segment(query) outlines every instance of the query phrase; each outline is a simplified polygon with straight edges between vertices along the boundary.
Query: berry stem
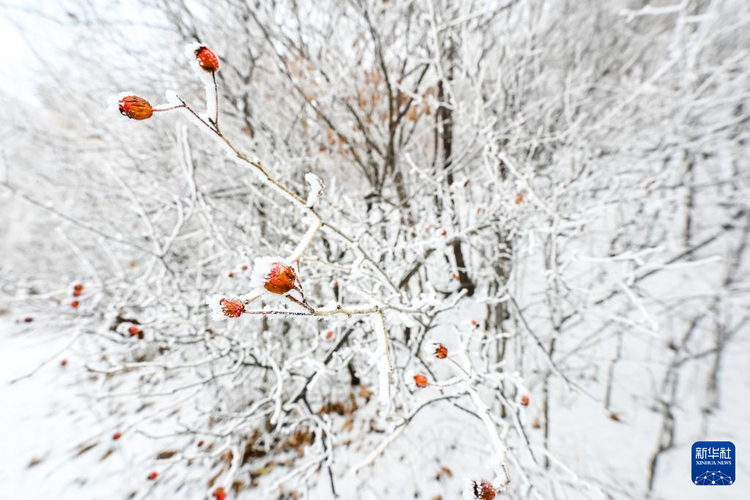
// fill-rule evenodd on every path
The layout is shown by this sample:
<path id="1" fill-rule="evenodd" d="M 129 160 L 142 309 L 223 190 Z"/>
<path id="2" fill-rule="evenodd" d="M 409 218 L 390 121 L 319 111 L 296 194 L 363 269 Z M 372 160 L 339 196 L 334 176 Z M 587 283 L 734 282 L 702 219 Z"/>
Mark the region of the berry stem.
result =
<path id="1" fill-rule="evenodd" d="M 316 310 L 305 301 L 301 301 L 290 295 L 286 295 L 286 298 L 300 306 L 305 307 L 311 314 L 315 314 Z"/>
<path id="2" fill-rule="evenodd" d="M 156 108 L 152 109 L 152 112 L 163 112 L 181 108 L 184 108 L 188 106 L 183 102 L 183 104 L 182 104 L 167 108 Z"/>
<path id="3" fill-rule="evenodd" d="M 269 183 L 277 189 L 292 199 L 298 206 L 317 218 L 320 222 L 320 228 L 324 228 L 334 233 L 348 243 L 352 245 L 356 244 L 355 239 L 348 235 L 341 229 L 331 223 L 324 221 L 315 209 L 307 207 L 307 202 L 296 193 L 270 174 L 270 173 L 260 162 L 252 160 L 240 150 L 217 128 L 211 125 L 201 118 L 181 97 L 176 96 L 194 116 L 212 132 L 216 134 L 235 154 L 238 159 L 259 170 Z M 377 262 L 363 249 L 358 247 L 358 250 L 364 258 L 381 276 L 393 291 L 400 295 L 401 291 Z"/>
<path id="4" fill-rule="evenodd" d="M 217 131 L 219 130 L 219 105 L 218 88 L 218 84 L 216 78 L 216 72 L 212 70 L 212 77 L 214 86 L 215 108 L 215 112 L 214 125 Z"/>
<path id="5" fill-rule="evenodd" d="M 223 135 L 214 127 L 209 123 L 204 120 L 199 114 L 188 105 L 187 105 L 186 101 L 179 96 L 177 97 L 185 108 L 193 115 L 204 125 L 211 131 L 216 134 L 223 138 Z M 177 106 L 178 108 L 182 106 Z"/>

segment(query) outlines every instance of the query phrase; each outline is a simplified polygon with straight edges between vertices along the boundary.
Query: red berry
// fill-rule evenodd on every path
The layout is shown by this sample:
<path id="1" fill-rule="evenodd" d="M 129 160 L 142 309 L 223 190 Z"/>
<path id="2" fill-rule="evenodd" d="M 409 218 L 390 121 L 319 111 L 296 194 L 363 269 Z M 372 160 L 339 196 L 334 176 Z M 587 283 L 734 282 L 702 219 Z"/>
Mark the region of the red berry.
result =
<path id="1" fill-rule="evenodd" d="M 474 495 L 477 500 L 494 500 L 496 496 L 496 491 L 490 482 L 486 480 L 482 480 L 478 485 L 475 481 L 473 484 L 473 491 Z"/>
<path id="2" fill-rule="evenodd" d="M 241 271 L 247 271 L 248 269 L 248 265 L 242 265 L 241 269 L 243 270 Z"/>
<path id="3" fill-rule="evenodd" d="M 474 319 L 472 319 L 470 323 L 471 323 L 471 326 L 476 327 L 478 326 L 478 322 Z"/>
<path id="4" fill-rule="evenodd" d="M 62 359 L 60 363 L 61 365 L 61 366 L 65 367 L 67 364 L 68 363 L 66 359 Z"/>
<path id="5" fill-rule="evenodd" d="M 214 490 L 213 495 L 216 499 L 217 500 L 225 500 L 226 496 L 226 493 L 223 487 L 219 487 Z"/>
<path id="6" fill-rule="evenodd" d="M 523 193 L 519 193 L 515 199 L 515 204 L 518 205 L 522 203 L 524 199 L 524 195 Z"/>
<path id="7" fill-rule="evenodd" d="M 293 289 L 297 288 L 296 284 L 297 278 L 295 271 L 289 266 L 281 262 L 277 262 L 272 265 L 263 287 L 270 292 L 277 294 L 284 294 Z"/>
<path id="8" fill-rule="evenodd" d="M 422 374 L 418 374 L 413 377 L 413 378 L 418 388 L 423 388 L 427 387 L 428 383 L 428 380 L 426 376 Z"/>
<path id="9" fill-rule="evenodd" d="M 80 304 L 79 301 L 76 300 L 72 301 L 71 304 L 70 304 L 72 308 L 78 308 Z"/>
<path id="10" fill-rule="evenodd" d="M 156 480 L 157 476 L 158 478 L 158 473 L 154 471 L 155 472 L 152 472 L 147 476 L 148 480 L 152 480 L 150 481 Z"/>
<path id="11" fill-rule="evenodd" d="M 83 287 L 83 285 L 81 284 L 77 284 L 74 286 L 74 290 L 77 291 L 82 291 Z"/>
<path id="12" fill-rule="evenodd" d="M 445 359 L 448 355 L 448 349 L 442 344 L 437 344 L 435 351 L 435 356 L 439 359 Z"/>
<path id="13" fill-rule="evenodd" d="M 521 404 L 524 406 L 528 406 L 530 402 L 530 400 L 529 396 L 524 394 L 521 398 Z"/>
<path id="14" fill-rule="evenodd" d="M 199 62 L 200 67 L 208 72 L 214 72 L 219 70 L 219 62 L 218 58 L 213 51 L 204 46 L 200 46 L 195 52 L 195 55 Z"/>
<path id="15" fill-rule="evenodd" d="M 34 321 L 34 318 L 32 317 L 26 317 L 24 320 L 25 323 L 30 323 Z"/>
<path id="16" fill-rule="evenodd" d="M 112 439 L 116 441 L 120 439 L 121 437 L 121 433 L 118 431 L 113 434 Z"/>
<path id="17" fill-rule="evenodd" d="M 131 336 L 135 336 L 139 334 L 140 332 L 140 330 L 134 325 L 129 327 L 128 331 L 130 335 Z"/>
<path id="18" fill-rule="evenodd" d="M 228 277 L 233 278 L 234 276 L 234 272 L 229 272 L 228 275 Z"/>
<path id="19" fill-rule="evenodd" d="M 325 337 L 328 340 L 332 339 L 334 335 L 333 331 L 330 330 L 326 332 Z"/>
<path id="20" fill-rule="evenodd" d="M 135 120 L 144 120 L 150 118 L 152 115 L 153 111 L 152 107 L 148 101 L 138 96 L 125 96 L 119 102 L 119 110 L 121 114 Z"/>
<path id="21" fill-rule="evenodd" d="M 237 298 L 233 299 L 222 298 L 219 303 L 222 309 L 223 314 L 227 317 L 236 318 L 242 315 L 245 311 L 245 305 L 243 301 Z"/>
<path id="22" fill-rule="evenodd" d="M 204 441 L 203 440 L 199 440 L 197 443 L 197 444 L 198 447 L 202 447 L 204 443 Z"/>
<path id="23" fill-rule="evenodd" d="M 443 236 L 447 236 L 447 230 L 443 229 L 441 232 L 442 237 Z"/>
<path id="24" fill-rule="evenodd" d="M 80 290 L 76 290 L 73 292 L 73 296 L 76 297 L 80 297 L 82 292 Z"/>

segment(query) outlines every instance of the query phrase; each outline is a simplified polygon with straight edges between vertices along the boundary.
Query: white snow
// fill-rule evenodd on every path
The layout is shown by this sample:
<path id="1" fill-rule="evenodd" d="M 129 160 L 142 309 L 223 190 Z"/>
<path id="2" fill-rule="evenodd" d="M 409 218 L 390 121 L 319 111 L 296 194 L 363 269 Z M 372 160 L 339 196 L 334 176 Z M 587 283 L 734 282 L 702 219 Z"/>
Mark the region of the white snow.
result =
<path id="1" fill-rule="evenodd" d="M 749 284 L 747 93 L 750 12 L 743 1 L 679 2 L 627 11 L 611 2 L 507 2 L 392 2 L 367 14 L 382 37 L 382 53 L 362 31 L 362 12 L 332 4 L 259 2 L 252 13 L 265 29 L 238 30 L 226 19 L 243 19 L 235 3 L 172 2 L 169 9 L 112 5 L 104 16 L 96 3 L 83 11 L 30 0 L 35 16 L 12 13 L 30 48 L 54 62 L 51 73 L 32 61 L 15 70 L 0 96 L 0 158 L 11 188 L 0 192 L 0 499 L 210 498 L 216 485 L 229 489 L 228 500 L 300 496 L 300 500 L 338 498 L 472 498 L 471 481 L 490 480 L 507 499 L 700 499 L 712 493 L 689 482 L 690 443 L 725 438 L 747 449 Z M 214 81 L 193 55 L 199 44 L 188 45 L 185 59 L 164 35 L 183 22 L 225 47 L 221 133 L 209 124 L 216 117 Z M 187 96 L 198 76 L 206 94 L 188 99 L 193 115 L 170 90 L 156 117 L 145 124 L 121 117 L 115 104 L 127 93 L 149 99 L 171 86 Z M 317 314 L 263 288 L 274 262 L 293 265 Z M 393 102 L 387 86 L 416 101 L 392 135 Z M 226 296 L 250 303 L 242 320 L 226 322 L 219 301 Z M 725 499 L 750 499 L 741 458 L 737 483 L 720 491 Z M 108 100 L 111 121 L 99 120 L 101 89 L 139 88 Z M 19 100 L 18 75 L 33 74 L 34 100 Z M 120 23 L 78 29 L 72 18 L 117 18 Z M 59 39 L 55 31 L 69 33 L 75 51 L 44 42 Z M 456 278 L 461 265 L 476 286 L 473 294 Z M 74 283 L 85 284 L 78 309 L 70 307 Z M 427 374 L 429 387 L 417 390 L 411 376 Z M 654 484 L 649 492 L 649 466 L 659 452 Z M 435 357 L 434 344 L 448 346 L 448 360 Z M 449 168 L 445 154 L 450 129 L 453 145 Z"/>
<path id="2" fill-rule="evenodd" d="M 324 185 L 320 178 L 311 172 L 305 173 L 305 178 L 310 188 L 309 192 L 307 197 L 306 204 L 308 208 L 314 208 L 317 203 L 322 192 L 325 186 Z"/>
<path id="3" fill-rule="evenodd" d="M 289 262 L 296 262 L 301 258 L 303 254 L 310 246 L 322 224 L 322 220 L 312 217 L 306 222 L 310 225 L 308 229 L 297 245 L 292 253 L 287 260 Z"/>
<path id="4" fill-rule="evenodd" d="M 391 357 L 390 340 L 387 333 L 387 329 L 384 316 L 381 312 L 373 317 L 373 326 L 377 342 L 376 361 L 378 369 L 378 397 L 381 405 L 386 407 L 390 407 L 393 367 Z"/>
<path id="5" fill-rule="evenodd" d="M 213 295 L 207 299 L 206 302 L 210 309 L 211 315 L 211 319 L 216 322 L 227 320 L 227 318 L 224 314 L 220 301 L 226 297 L 222 295 Z"/>

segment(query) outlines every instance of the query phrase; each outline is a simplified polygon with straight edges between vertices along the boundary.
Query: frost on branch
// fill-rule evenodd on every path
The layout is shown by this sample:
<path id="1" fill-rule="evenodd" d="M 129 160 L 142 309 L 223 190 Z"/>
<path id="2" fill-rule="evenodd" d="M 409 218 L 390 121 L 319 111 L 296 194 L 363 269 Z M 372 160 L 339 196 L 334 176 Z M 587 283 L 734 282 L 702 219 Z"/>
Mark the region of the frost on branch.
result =
<path id="1" fill-rule="evenodd" d="M 312 243 L 315 236 L 322 225 L 322 222 L 318 219 L 313 217 L 309 217 L 310 226 L 288 259 L 289 262 L 297 262 Z"/>
<path id="2" fill-rule="evenodd" d="M 469 388 L 469 395 L 487 431 L 492 452 L 491 459 L 492 464 L 497 474 L 497 479 L 504 485 L 510 483 L 510 477 L 507 465 L 507 447 L 500 433 L 489 409 L 480 396 L 478 391 L 474 388 Z"/>
<path id="3" fill-rule="evenodd" d="M 485 2 L 487 9 L 456 9 L 443 2 L 389 2 L 387 8 L 342 8 L 336 27 L 302 7 L 292 37 L 275 20 L 287 13 L 262 1 L 247 11 L 248 23 L 207 23 L 198 7 L 190 17 L 181 2 L 173 2 L 175 32 L 222 42 L 227 61 L 200 44 L 189 45 L 187 59 L 152 50 L 155 61 L 188 63 L 184 73 L 129 75 L 112 68 L 117 86 L 138 88 L 114 99 L 121 131 L 141 127 L 137 137 L 122 132 L 105 146 L 76 119 L 64 134 L 74 147 L 53 151 L 55 141 L 43 141 L 50 157 L 72 176 L 100 165 L 108 171 L 80 189 L 99 209 L 64 202 L 38 206 L 64 219 L 65 246 L 54 253 L 82 263 L 87 289 L 59 302 L 55 326 L 70 319 L 72 332 L 106 331 L 112 348 L 89 364 L 108 380 L 107 397 L 127 397 L 121 408 L 138 408 L 145 394 L 164 420 L 165 433 L 177 426 L 176 458 L 204 460 L 220 476 L 189 497 L 246 497 L 234 483 L 267 468 L 258 486 L 280 485 L 291 494 L 309 488 L 313 498 L 355 498 L 358 484 L 340 476 L 342 466 L 372 448 L 365 464 L 383 457 L 374 475 L 413 458 L 454 468 L 454 478 L 431 484 L 436 472 L 420 466 L 412 482 L 426 498 L 475 482 L 475 498 L 572 497 L 582 500 L 619 496 L 619 492 L 571 491 L 584 484 L 563 466 L 572 453 L 560 440 L 569 429 L 558 423 L 559 388 L 566 385 L 607 410 L 627 404 L 619 363 L 644 347 L 631 331 L 662 329 L 671 346 L 658 354 L 665 381 L 679 381 L 681 371 L 719 360 L 731 334 L 705 331 L 745 286 L 738 254 L 724 284 L 691 301 L 683 318 L 661 322 L 683 299 L 666 277 L 679 265 L 715 266 L 703 259 L 732 248 L 746 223 L 740 190 L 747 177 L 729 165 L 746 156 L 741 138 L 748 110 L 726 82 L 741 88 L 748 69 L 726 49 L 713 50 L 711 38 L 729 40 L 732 29 L 720 7 L 740 0 L 676 7 L 655 34 L 644 13 L 633 33 L 597 3 L 568 2 L 550 9 L 527 9 L 522 2 Z M 658 457 L 673 425 L 669 387 L 645 389 L 663 411 L 663 430 L 655 444 L 653 483 L 658 484 Z M 129 411 L 117 416 L 122 445 L 135 435 L 155 435 L 147 414 Z M 670 123 L 675 113 L 691 118 L 662 141 L 651 121 Z M 433 455 L 422 448 L 401 454 L 427 428 L 434 429 Z M 239 14 L 236 7 L 195 0 L 207 15 Z M 376 481 L 398 489 L 395 497 L 413 496 L 405 480 Z M 673 25 L 686 51 L 664 51 Z M 185 94 L 157 103 L 163 81 Z M 206 297 L 214 320 L 243 322 L 205 329 Z M 184 74 L 201 81 L 206 95 L 192 95 Z M 186 118 L 196 129 L 179 126 L 177 148 L 173 147 L 174 118 Z M 581 466 L 586 484 L 601 484 L 597 472 Z M 165 486 L 173 472 L 171 462 L 152 486 Z M 711 203 L 714 181 L 724 191 L 722 205 Z M 49 310 L 42 297 L 56 297 L 55 285 L 32 299 Z M 70 97 L 91 95 L 91 86 L 71 87 Z M 452 424 L 475 437 L 453 439 Z M 702 73 L 716 75 L 707 85 L 693 84 Z M 118 147 L 140 145 L 135 155 L 122 155 Z M 701 403 L 709 406 L 719 395 L 714 388 Z M 681 364 L 689 351 L 708 354 Z M 696 329 L 682 341 L 681 323 Z M 648 411 L 648 396 L 631 410 Z M 582 370 L 607 376 L 576 378 Z M 476 440 L 485 442 L 486 453 L 476 453 Z M 31 128 L 37 113 L 23 113 Z M 252 256 L 282 254 L 257 260 L 251 271 Z M 697 217 L 711 211 L 711 224 Z M 702 96 L 697 108 L 687 96 Z"/>
<path id="4" fill-rule="evenodd" d="M 389 406 L 391 395 L 392 379 L 393 367 L 391 359 L 390 344 L 385 323 L 385 317 L 383 313 L 379 313 L 373 320 L 375 333 L 377 341 L 377 361 L 379 385 L 379 390 L 378 394 L 380 403 L 384 406 Z"/>
<path id="5" fill-rule="evenodd" d="M 307 197 L 306 204 L 308 208 L 314 208 L 325 186 L 324 185 L 321 179 L 314 174 L 310 172 L 310 173 L 305 174 L 305 179 L 310 187 L 310 190 Z"/>

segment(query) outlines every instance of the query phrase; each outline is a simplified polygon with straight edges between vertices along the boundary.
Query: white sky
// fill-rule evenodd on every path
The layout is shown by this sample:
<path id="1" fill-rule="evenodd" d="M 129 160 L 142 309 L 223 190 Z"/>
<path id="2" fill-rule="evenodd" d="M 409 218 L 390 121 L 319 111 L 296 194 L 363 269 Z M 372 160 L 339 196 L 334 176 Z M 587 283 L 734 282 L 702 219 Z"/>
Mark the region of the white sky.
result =
<path id="1" fill-rule="evenodd" d="M 12 12 L 5 8 L 5 3 L 0 3 L 0 47 L 2 47 L 3 61 L 0 65 L 0 90 L 8 94 L 24 98 L 31 98 L 32 94 L 30 87 L 32 73 L 27 66 L 33 63 L 33 57 L 17 27 L 12 20 L 16 23 L 22 22 L 22 16 Z"/>
<path id="2" fill-rule="evenodd" d="M 35 94 L 38 83 L 49 83 L 50 70 L 59 76 L 62 72 L 75 70 L 75 67 L 66 67 L 67 51 L 75 49 L 70 46 L 88 21 L 94 21 L 96 29 L 102 31 L 123 29 L 122 23 L 133 22 L 127 28 L 125 36 L 134 46 L 147 39 L 152 29 L 168 28 L 168 26 L 160 27 L 155 14 L 141 5 L 134 9 L 134 3 L 129 1 L 94 0 L 82 3 L 77 0 L 0 0 L 0 48 L 2 55 L 0 66 L 0 92 L 33 103 L 37 102 Z M 98 23 L 99 21 L 112 22 L 111 28 Z"/>
<path id="3" fill-rule="evenodd" d="M 37 79 L 44 74 L 38 55 L 48 59 L 60 49 L 64 47 L 66 41 L 69 37 L 63 25 L 57 19 L 65 20 L 65 14 L 70 10 L 64 0 L 0 0 L 0 40 L 3 55 L 0 67 L 0 90 L 9 95 L 31 102 L 36 102 L 35 92 Z"/>

